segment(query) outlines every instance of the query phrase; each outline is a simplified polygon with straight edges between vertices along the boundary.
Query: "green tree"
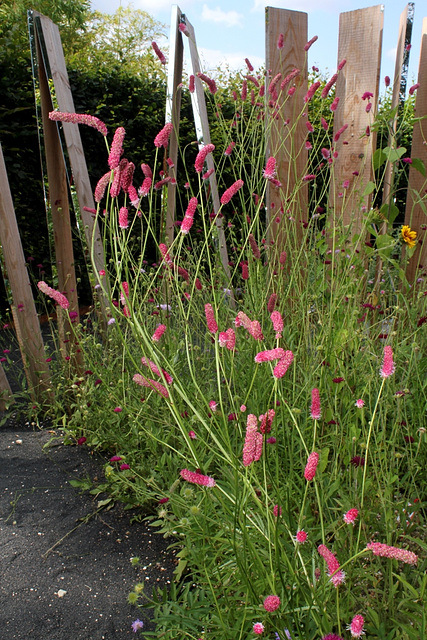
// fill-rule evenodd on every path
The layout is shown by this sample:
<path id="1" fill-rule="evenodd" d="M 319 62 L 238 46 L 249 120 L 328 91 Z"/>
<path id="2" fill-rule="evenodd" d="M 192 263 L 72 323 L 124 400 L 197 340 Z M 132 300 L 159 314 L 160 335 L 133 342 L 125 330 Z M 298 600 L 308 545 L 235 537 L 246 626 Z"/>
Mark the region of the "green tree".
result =
<path id="1" fill-rule="evenodd" d="M 127 73 L 137 76 L 157 76 L 164 77 L 165 73 L 152 51 L 151 42 L 165 37 L 165 25 L 153 19 L 147 12 L 128 7 L 120 7 L 113 15 L 96 12 L 91 13 L 86 24 L 85 32 L 81 34 L 79 47 L 68 58 L 69 65 L 74 69 L 86 72 L 90 70 L 96 71 L 101 68 L 126 69 Z"/>

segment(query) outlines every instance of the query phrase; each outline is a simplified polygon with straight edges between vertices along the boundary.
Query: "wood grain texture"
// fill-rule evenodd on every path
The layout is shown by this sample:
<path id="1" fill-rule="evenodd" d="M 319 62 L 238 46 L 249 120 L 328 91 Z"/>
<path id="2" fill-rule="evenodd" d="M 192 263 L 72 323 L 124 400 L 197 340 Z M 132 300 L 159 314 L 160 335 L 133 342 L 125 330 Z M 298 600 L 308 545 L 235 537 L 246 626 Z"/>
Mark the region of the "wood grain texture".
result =
<path id="1" fill-rule="evenodd" d="M 296 245 L 300 244 L 303 233 L 302 221 L 307 220 L 308 202 L 308 185 L 300 182 L 306 171 L 308 153 L 304 146 L 307 138 L 307 130 L 304 117 L 300 117 L 305 108 L 304 97 L 307 92 L 307 55 L 304 49 L 308 38 L 308 18 L 307 13 L 266 7 L 266 68 L 271 70 L 271 79 L 280 73 L 282 80 L 295 69 L 299 69 L 300 73 L 279 95 L 274 108 L 267 109 L 266 145 L 267 157 L 274 156 L 276 160 L 277 176 L 282 186 L 279 190 L 269 182 L 266 196 L 269 230 L 269 243 L 273 243 L 272 263 L 275 264 L 284 246 L 284 238 L 291 236 Z M 280 216 L 280 222 L 275 221 L 284 202 L 290 215 Z M 280 34 L 283 34 L 283 48 L 279 49 L 277 45 Z M 288 96 L 288 90 L 293 85 L 296 89 L 294 96 Z M 267 97 L 270 79 L 267 78 L 266 91 Z"/>
<path id="2" fill-rule="evenodd" d="M 14 318 L 16 331 L 22 357 L 29 390 L 34 400 L 42 403 L 49 398 L 46 394 L 50 379 L 39 322 L 34 302 L 14 209 L 2 149 L 0 144 L 0 242 L 2 246 L 6 270 L 12 293 L 13 301 L 12 310 Z"/>
<path id="3" fill-rule="evenodd" d="M 79 308 L 76 277 L 74 265 L 74 258 L 69 203 L 69 193 L 66 172 L 58 130 L 56 123 L 50 120 L 48 116 L 53 107 L 45 69 L 43 64 L 39 64 L 38 69 L 41 106 L 47 172 L 49 188 L 48 195 L 54 235 L 55 261 L 58 277 L 58 290 L 65 294 L 70 304 L 69 310 L 77 314 L 75 321 L 79 322 Z M 79 373 L 82 365 L 81 353 L 77 355 L 77 339 L 72 330 L 68 314 L 61 309 L 58 313 L 58 322 L 63 339 L 61 341 L 61 350 L 63 357 L 71 356 L 73 365 Z M 39 61 L 41 58 L 40 45 L 36 37 L 36 44 Z"/>
<path id="4" fill-rule="evenodd" d="M 421 197 L 426 205 L 426 198 L 427 180 L 421 173 L 412 167 L 409 168 L 409 181 L 405 215 L 405 223 L 418 233 L 416 251 L 409 261 L 406 271 L 407 278 L 410 283 L 414 282 L 421 267 L 427 268 L 427 233 L 421 227 L 427 224 L 427 217 L 420 204 Z M 423 19 L 422 34 L 418 76 L 419 87 L 416 94 L 415 111 L 415 117 L 420 118 L 427 116 L 427 18 Z M 427 120 L 421 120 L 415 123 L 413 132 L 411 157 L 422 159 L 427 169 Z"/>
<path id="5" fill-rule="evenodd" d="M 361 206 L 370 207 L 370 196 L 361 197 L 368 182 L 372 177 L 372 156 L 376 143 L 376 136 L 372 131 L 370 136 L 365 135 L 366 129 L 374 120 L 378 99 L 383 26 L 383 12 L 382 5 L 376 6 L 340 14 L 339 27 L 338 62 L 346 59 L 346 64 L 339 74 L 336 86 L 336 95 L 340 100 L 334 119 L 334 137 L 343 125 L 349 126 L 333 146 L 338 155 L 334 165 L 329 201 L 335 221 L 342 220 L 343 224 L 351 229 L 351 233 L 359 233 L 362 228 L 362 217 Z M 373 108 L 370 113 L 366 112 L 367 100 L 362 101 L 362 95 L 369 90 L 374 96 L 370 99 Z M 349 181 L 349 188 L 343 189 L 344 181 Z"/>
<path id="6" fill-rule="evenodd" d="M 169 149 L 168 154 L 173 163 L 174 167 L 172 168 L 167 167 L 167 174 L 176 179 L 178 170 L 178 163 L 179 131 L 182 89 L 181 88 L 183 68 L 183 37 L 178 27 L 182 13 L 178 6 L 174 6 L 172 10 L 172 14 L 170 34 L 168 85 L 166 112 L 166 120 L 172 122 L 173 126 L 169 141 Z M 168 191 L 166 221 L 165 235 L 168 246 L 173 242 L 174 236 L 174 226 L 176 211 L 176 184 L 168 184 Z"/>
<path id="7" fill-rule="evenodd" d="M 395 70 L 393 84 L 393 90 L 391 104 L 391 109 L 395 109 L 399 105 L 401 80 L 402 76 L 402 68 L 405 50 L 405 43 L 408 12 L 408 4 L 400 15 L 399 28 L 397 46 L 395 65 Z M 394 165 L 388 161 L 385 168 L 384 176 L 383 203 L 388 203 L 392 189 L 394 174 Z M 392 146 L 397 127 L 397 112 L 391 126 L 393 133 L 389 137 L 388 146 Z M 383 225 L 382 232 L 385 233 L 387 225 Z"/>
<path id="8" fill-rule="evenodd" d="M 96 220 L 84 208 L 95 208 L 93 196 L 78 125 L 71 123 L 63 123 L 64 135 L 70 162 L 87 245 L 92 257 L 94 269 L 98 272 L 105 267 L 105 259 L 102 241 Z M 58 27 L 48 18 L 39 13 L 34 11 L 37 38 L 42 36 L 45 47 L 41 47 L 48 58 L 38 63 L 47 65 L 50 69 L 59 110 L 63 112 L 75 112 L 59 31 Z M 106 324 L 108 300 L 105 296 L 99 295 L 103 318 Z M 100 137 L 100 147 L 104 143 Z"/>

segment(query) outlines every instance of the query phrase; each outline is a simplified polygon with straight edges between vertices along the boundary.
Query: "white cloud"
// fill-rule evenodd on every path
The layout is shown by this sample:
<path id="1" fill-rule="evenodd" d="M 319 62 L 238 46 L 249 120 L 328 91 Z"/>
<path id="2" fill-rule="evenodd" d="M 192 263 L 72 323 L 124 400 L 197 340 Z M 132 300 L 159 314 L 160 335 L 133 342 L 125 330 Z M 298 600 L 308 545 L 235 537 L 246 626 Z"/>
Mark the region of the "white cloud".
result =
<path id="1" fill-rule="evenodd" d="M 240 14 L 236 11 L 223 11 L 219 6 L 214 9 L 210 9 L 208 5 L 204 4 L 202 10 L 202 20 L 219 24 L 222 24 L 229 28 L 239 26 L 237 27 L 242 27 L 243 14 Z"/>
<path id="2" fill-rule="evenodd" d="M 199 47 L 198 50 L 203 71 L 209 74 L 215 71 L 219 68 L 225 69 L 227 67 L 232 71 L 237 71 L 242 69 L 247 70 L 245 60 L 246 55 L 240 52 L 226 53 L 223 51 Z M 263 65 L 265 60 L 257 56 L 251 56 L 250 60 L 255 69 Z"/>
<path id="3" fill-rule="evenodd" d="M 397 48 L 395 47 L 390 49 L 389 49 L 386 54 L 387 58 L 394 60 L 396 59 L 397 52 Z"/>

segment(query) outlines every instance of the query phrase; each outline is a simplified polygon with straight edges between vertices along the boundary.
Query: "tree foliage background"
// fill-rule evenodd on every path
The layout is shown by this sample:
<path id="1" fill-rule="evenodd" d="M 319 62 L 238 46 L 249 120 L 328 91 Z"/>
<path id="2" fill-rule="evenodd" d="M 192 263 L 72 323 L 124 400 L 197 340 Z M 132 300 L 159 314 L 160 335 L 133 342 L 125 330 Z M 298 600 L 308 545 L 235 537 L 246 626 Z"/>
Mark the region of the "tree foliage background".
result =
<path id="1" fill-rule="evenodd" d="M 27 10 L 34 9 L 50 18 L 59 26 L 76 112 L 93 114 L 105 121 L 110 131 L 110 139 L 116 127 L 124 126 L 126 130 L 125 155 L 137 165 L 142 162 L 152 164 L 154 157 L 153 139 L 164 123 L 165 97 L 165 70 L 152 52 L 151 41 L 165 36 L 165 27 L 145 12 L 128 8 L 120 8 L 113 16 L 91 11 L 89 0 L 3 0 L 0 6 L 0 137 L 25 256 L 33 258 L 29 264 L 36 280 L 42 277 L 49 281 L 52 274 L 51 267 L 55 259 L 49 241 L 44 195 L 27 19 Z M 87 164 L 94 187 L 99 178 L 107 169 L 107 156 L 103 142 L 98 133 L 86 127 L 80 127 Z M 80 301 L 88 303 L 92 300 L 86 277 L 86 269 L 81 244 L 76 235 L 74 248 L 77 276 L 83 278 L 79 291 Z M 181 129 L 183 135 L 195 138 L 189 116 L 190 105 L 188 98 L 184 96 Z M 4 288 L 0 293 L 0 311 L 4 312 L 7 307 L 6 292 Z"/>

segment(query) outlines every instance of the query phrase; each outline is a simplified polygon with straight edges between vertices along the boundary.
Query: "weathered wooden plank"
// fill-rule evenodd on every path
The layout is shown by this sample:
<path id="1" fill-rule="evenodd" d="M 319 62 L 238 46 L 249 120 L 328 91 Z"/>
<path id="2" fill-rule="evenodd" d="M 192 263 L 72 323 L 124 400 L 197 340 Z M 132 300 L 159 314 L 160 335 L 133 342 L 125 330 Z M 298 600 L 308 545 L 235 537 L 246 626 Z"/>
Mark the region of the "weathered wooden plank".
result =
<path id="1" fill-rule="evenodd" d="M 79 308 L 74 260 L 69 203 L 69 195 L 66 172 L 56 123 L 50 120 L 48 116 L 53 107 L 45 69 L 43 64 L 38 64 L 38 70 L 42 119 L 44 135 L 44 143 L 49 190 L 48 194 L 53 225 L 56 265 L 58 277 L 58 289 L 65 294 L 70 304 L 69 311 L 76 315 L 75 322 L 79 321 Z M 68 314 L 61 311 L 57 315 L 61 333 L 65 339 L 61 339 L 61 351 L 64 357 L 70 356 L 78 372 L 81 367 L 82 363 L 81 353 L 77 353 L 77 340 L 71 326 Z M 40 45 L 36 36 L 36 43 L 38 59 L 41 60 Z"/>
<path id="2" fill-rule="evenodd" d="M 176 179 L 178 166 L 178 147 L 181 101 L 182 88 L 181 90 L 183 63 L 183 44 L 181 32 L 178 29 L 182 13 L 178 6 L 174 5 L 172 9 L 170 33 L 169 61 L 166 112 L 166 122 L 172 122 L 173 126 L 169 141 L 169 156 L 174 166 L 169 169 L 169 175 Z M 176 202 L 176 185 L 169 183 L 168 188 L 168 194 L 165 233 L 168 246 L 173 242 L 174 236 L 174 229 Z"/>
<path id="3" fill-rule="evenodd" d="M 411 166 L 409 172 L 409 180 L 405 214 L 405 223 L 418 233 L 418 240 L 415 252 L 409 261 L 406 271 L 407 280 L 412 284 L 415 280 L 419 269 L 427 267 L 427 234 L 421 227 L 427 223 L 427 218 L 420 205 L 420 200 L 424 195 L 425 204 L 425 191 L 427 187 L 427 180 L 421 173 Z M 419 86 L 416 94 L 415 115 L 418 119 L 427 116 L 427 18 L 424 18 L 422 26 L 422 34 L 420 56 L 417 82 Z M 427 120 L 419 120 L 414 126 L 412 141 L 411 158 L 421 158 L 427 166 L 425 141 L 427 137 Z"/>
<path id="4" fill-rule="evenodd" d="M 349 126 L 334 144 L 334 150 L 339 154 L 333 165 L 333 177 L 330 192 L 329 202 L 335 222 L 340 221 L 354 233 L 359 233 L 362 228 L 362 217 L 361 206 L 370 207 L 370 197 L 366 196 L 361 200 L 366 185 L 372 178 L 372 155 L 375 149 L 376 141 L 376 134 L 372 131 L 369 136 L 365 135 L 366 129 L 374 120 L 378 98 L 383 24 L 383 5 L 376 6 L 340 14 L 339 27 L 338 62 L 347 61 L 339 74 L 336 86 L 336 95 L 340 100 L 334 119 L 334 138 L 343 126 Z M 369 100 L 361 101 L 365 91 L 374 94 L 370 99 L 372 107 L 370 112 L 365 111 Z M 342 187 L 348 181 L 348 187 Z"/>
<path id="5" fill-rule="evenodd" d="M 14 402 L 13 394 L 9 383 L 5 373 L 2 365 L 0 363 L 0 411 L 4 411 L 8 406 Z"/>
<path id="6" fill-rule="evenodd" d="M 32 294 L 30 282 L 25 263 L 25 259 L 20 238 L 2 150 L 0 144 L 0 242 L 2 246 L 6 269 L 12 292 L 15 327 L 19 343 L 29 390 L 35 401 L 42 402 L 53 398 L 46 395 L 50 380 L 39 322 Z"/>
<path id="7" fill-rule="evenodd" d="M 405 49 L 409 6 L 407 5 L 401 14 L 400 18 L 396 56 L 391 105 L 391 109 L 397 109 L 401 100 L 401 90 L 402 70 L 405 54 Z M 383 203 L 389 203 L 393 183 L 394 171 L 394 167 L 393 163 L 387 162 L 385 169 L 384 176 Z M 396 134 L 398 118 L 396 114 L 391 125 L 392 131 L 389 137 L 388 146 L 392 146 L 395 135 Z M 385 233 L 386 225 L 384 225 L 381 230 Z"/>
<path id="8" fill-rule="evenodd" d="M 64 134 L 71 166 L 87 244 L 92 256 L 94 268 L 97 272 L 105 268 L 105 259 L 102 240 L 96 220 L 85 208 L 95 208 L 94 201 L 78 125 L 71 123 L 63 123 Z M 42 39 L 45 46 L 41 49 L 46 53 L 47 59 L 43 62 L 49 65 L 53 81 L 56 98 L 60 112 L 75 112 L 59 31 L 58 27 L 48 18 L 34 10 L 35 23 L 37 36 Z M 104 320 L 106 321 L 108 301 L 106 297 L 99 295 Z"/>
<path id="9" fill-rule="evenodd" d="M 307 220 L 308 202 L 308 185 L 300 182 L 306 171 L 307 161 L 307 152 L 304 145 L 307 137 L 307 130 L 304 119 L 301 115 L 304 105 L 304 97 L 307 91 L 307 55 L 304 49 L 308 39 L 307 14 L 302 12 L 266 7 L 266 69 L 271 70 L 271 79 L 281 72 L 281 81 L 295 69 L 299 69 L 300 73 L 284 90 L 278 92 L 277 105 L 274 117 L 267 117 L 266 136 L 266 145 L 267 157 L 274 156 L 276 160 L 277 178 L 282 184 L 280 191 L 269 182 L 267 186 L 266 200 L 269 230 L 269 243 L 273 242 L 274 249 L 271 253 L 271 261 L 274 265 L 284 247 L 285 236 L 290 236 L 297 247 L 303 235 L 302 221 Z M 289 216 L 281 216 L 279 224 L 276 220 L 282 204 L 287 202 L 293 221 L 289 221 Z M 292 85 L 297 89 L 292 97 L 288 96 L 288 91 Z M 278 39 L 283 34 L 283 47 L 278 49 Z M 269 79 L 267 79 L 266 94 L 266 102 L 268 103 L 268 89 Z M 286 221 L 293 225 L 292 228 L 285 227 Z"/>

